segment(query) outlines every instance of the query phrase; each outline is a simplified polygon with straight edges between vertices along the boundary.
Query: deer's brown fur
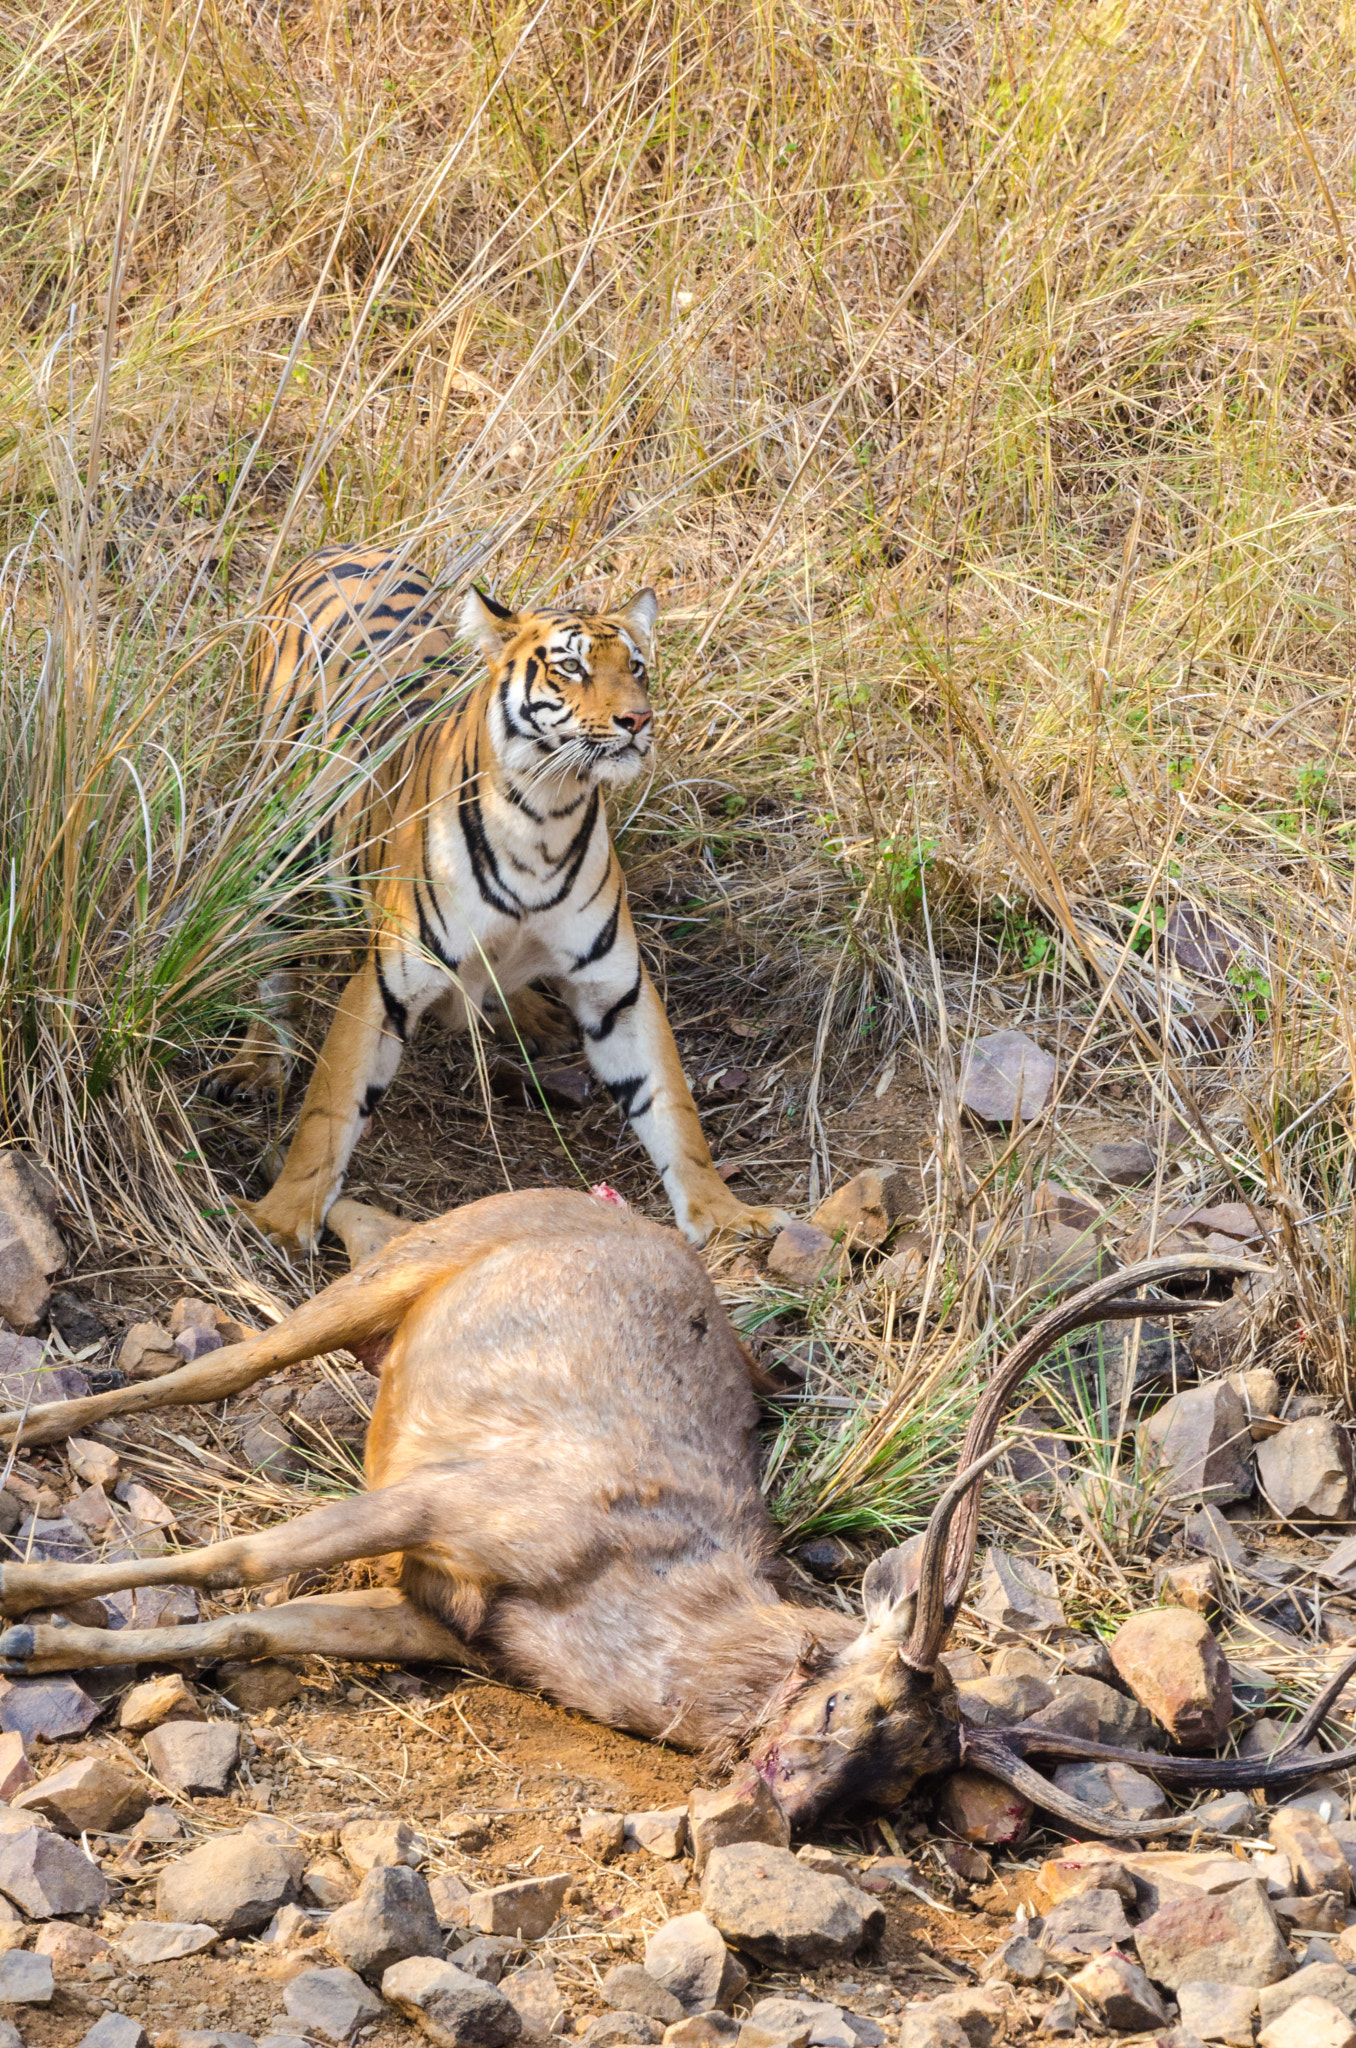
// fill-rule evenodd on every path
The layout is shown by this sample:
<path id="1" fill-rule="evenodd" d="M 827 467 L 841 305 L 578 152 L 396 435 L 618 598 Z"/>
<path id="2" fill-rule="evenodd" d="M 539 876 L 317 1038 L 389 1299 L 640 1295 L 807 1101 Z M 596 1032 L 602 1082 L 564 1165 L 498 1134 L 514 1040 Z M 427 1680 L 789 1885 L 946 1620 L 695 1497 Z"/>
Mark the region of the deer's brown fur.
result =
<path id="1" fill-rule="evenodd" d="M 381 1357 L 381 1385 L 367 1443 L 368 1492 L 262 1532 L 181 1554 L 98 1565 L 8 1564 L 0 1577 L 0 1605 L 12 1616 L 135 1585 L 184 1581 L 210 1590 L 263 1583 L 297 1571 L 398 1552 L 401 1591 L 296 1601 L 183 1629 L 117 1633 L 23 1622 L 0 1637 L 0 1668 L 11 1674 L 141 1658 L 292 1653 L 480 1661 L 602 1721 L 728 1760 L 746 1749 L 793 1819 L 803 1821 L 830 1805 L 898 1802 L 919 1778 L 969 1758 L 1078 1824 L 1116 1833 L 1116 1824 L 1052 1788 L 1023 1761 L 1026 1753 L 1115 1756 L 1117 1751 L 1009 1730 L 966 1730 L 939 1654 L 965 1586 L 974 1544 L 979 1488 L 1010 1393 L 1051 1342 L 1086 1323 L 1183 1307 L 1129 1295 L 1138 1286 L 1241 1261 L 1179 1256 L 1115 1275 L 1043 1317 L 995 1372 L 976 1411 L 961 1463 L 921 1543 L 884 1553 L 866 1573 L 863 1620 L 788 1599 L 778 1582 L 776 1531 L 761 1497 L 749 1363 L 697 1257 L 675 1233 L 582 1193 L 497 1195 L 401 1233 L 271 1331 L 168 1377 L 179 1399 L 213 1400 L 282 1365 L 343 1346 Z M 1315 1764 L 1157 1759 L 1134 1753 L 1134 1762 L 1176 1783 L 1301 1782 Z M 364 1251 L 398 1225 L 342 1202 L 333 1218 Z M 89 1424 L 91 1401 L 55 1404 L 31 1417 L 46 1439 Z M 99 1413 L 151 1404 L 135 1387 L 100 1399 Z"/>

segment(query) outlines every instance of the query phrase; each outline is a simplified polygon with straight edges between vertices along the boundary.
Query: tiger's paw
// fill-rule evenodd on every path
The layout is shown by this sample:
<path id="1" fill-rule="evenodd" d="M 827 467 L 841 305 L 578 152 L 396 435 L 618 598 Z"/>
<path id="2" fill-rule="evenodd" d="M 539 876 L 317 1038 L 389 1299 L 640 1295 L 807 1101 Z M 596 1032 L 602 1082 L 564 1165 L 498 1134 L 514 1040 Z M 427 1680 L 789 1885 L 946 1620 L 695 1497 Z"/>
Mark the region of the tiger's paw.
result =
<path id="1" fill-rule="evenodd" d="M 209 1100 L 229 1105 L 280 1107 L 287 1082 L 287 1068 L 280 1054 L 251 1053 L 239 1055 L 205 1078 L 199 1085 L 198 1094 Z"/>
<path id="2" fill-rule="evenodd" d="M 269 1241 L 280 1249 L 296 1252 L 312 1252 L 318 1247 L 324 1216 L 316 1212 L 313 1203 L 295 1200 L 280 1182 L 258 1202 L 237 1204 L 239 1210 Z"/>
<path id="3" fill-rule="evenodd" d="M 765 1237 L 774 1235 L 793 1220 L 789 1211 L 775 1205 L 747 1205 L 729 1193 L 723 1182 L 716 1181 L 719 1192 L 703 1190 L 700 1195 L 688 1198 L 677 1217 L 680 1229 L 689 1242 L 701 1246 L 718 1232 L 744 1237 Z"/>

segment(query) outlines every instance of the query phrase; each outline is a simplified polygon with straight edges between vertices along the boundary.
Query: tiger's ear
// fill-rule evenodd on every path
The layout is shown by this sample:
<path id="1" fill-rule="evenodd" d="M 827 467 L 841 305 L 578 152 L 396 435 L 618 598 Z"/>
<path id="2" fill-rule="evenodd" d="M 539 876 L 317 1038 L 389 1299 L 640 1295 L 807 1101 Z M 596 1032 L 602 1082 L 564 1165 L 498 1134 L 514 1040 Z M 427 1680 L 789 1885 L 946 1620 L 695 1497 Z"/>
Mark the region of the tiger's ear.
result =
<path id="1" fill-rule="evenodd" d="M 460 615 L 460 627 L 465 638 L 477 646 L 487 659 L 492 659 L 515 634 L 518 628 L 518 615 L 472 585 L 463 602 Z"/>
<path id="2" fill-rule="evenodd" d="M 652 647 L 658 612 L 658 600 L 655 591 L 649 587 L 643 587 L 621 609 L 619 615 L 623 623 L 632 634 L 643 643 L 648 652 Z"/>

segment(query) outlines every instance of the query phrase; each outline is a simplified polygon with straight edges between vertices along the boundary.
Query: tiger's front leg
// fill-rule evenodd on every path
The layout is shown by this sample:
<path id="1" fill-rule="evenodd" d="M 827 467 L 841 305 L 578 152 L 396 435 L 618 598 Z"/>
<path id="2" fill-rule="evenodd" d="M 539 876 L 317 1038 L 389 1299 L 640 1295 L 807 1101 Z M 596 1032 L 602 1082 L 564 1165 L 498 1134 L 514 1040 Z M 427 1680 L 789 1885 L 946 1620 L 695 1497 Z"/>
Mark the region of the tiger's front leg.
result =
<path id="1" fill-rule="evenodd" d="M 679 1227 L 690 1242 L 701 1245 L 719 1228 L 752 1235 L 769 1235 L 791 1220 L 786 1210 L 773 1206 L 750 1206 L 740 1201 L 716 1172 L 662 1002 L 644 966 L 623 901 L 614 943 L 603 961 L 563 975 L 562 984 L 582 1030 L 587 1060 L 637 1132 L 661 1175 Z"/>
<path id="2" fill-rule="evenodd" d="M 395 1077 L 413 1019 L 407 1001 L 393 993 L 374 940 L 362 969 L 346 984 L 308 1085 L 296 1131 L 278 1179 L 262 1201 L 241 1206 L 268 1238 L 289 1248 L 315 1249 L 329 1208 L 341 1189 L 345 1169 L 366 1124 Z"/>

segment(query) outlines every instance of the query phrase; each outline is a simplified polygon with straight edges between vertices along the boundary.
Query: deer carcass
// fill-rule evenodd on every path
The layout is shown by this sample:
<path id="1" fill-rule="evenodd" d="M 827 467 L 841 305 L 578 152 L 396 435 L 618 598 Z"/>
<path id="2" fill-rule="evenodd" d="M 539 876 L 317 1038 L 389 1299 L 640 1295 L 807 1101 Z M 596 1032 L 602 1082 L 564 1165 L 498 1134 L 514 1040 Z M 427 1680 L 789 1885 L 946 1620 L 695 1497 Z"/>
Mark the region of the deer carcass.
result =
<path id="1" fill-rule="evenodd" d="M 1041 1318 L 995 1371 L 973 1416 L 957 1477 L 939 1500 L 922 1543 L 881 1555 L 865 1574 L 863 1620 L 786 1597 L 777 1580 L 777 1532 L 761 1496 L 748 1360 L 698 1258 L 674 1232 L 580 1192 L 535 1192 L 494 1196 L 406 1230 L 271 1330 L 150 1383 L 0 1418 L 0 1432 L 47 1442 L 115 1411 L 221 1398 L 276 1369 L 343 1347 L 380 1360 L 381 1383 L 366 1446 L 367 1491 L 264 1531 L 183 1553 L 99 1564 L 5 1564 L 0 1602 L 11 1617 L 127 1588 L 183 1581 L 212 1592 L 398 1552 L 399 1589 L 306 1598 L 180 1628 L 104 1631 L 49 1621 L 15 1624 L 0 1637 L 0 1666 L 9 1676 L 110 1663 L 307 1653 L 364 1659 L 478 1662 L 602 1721 L 724 1760 L 747 1754 L 796 1823 L 842 1804 L 896 1805 L 920 1777 L 971 1762 L 1083 1829 L 1115 1834 L 1118 1823 L 1058 1791 L 1031 1768 L 1025 1756 L 1126 1758 L 1170 1785 L 1299 1785 L 1319 1768 L 1312 1759 L 1220 1762 L 1151 1756 L 1029 1730 L 967 1729 L 940 1654 L 971 1569 L 983 1472 L 999 1453 L 997 1429 L 1013 1389 L 1050 1346 L 1085 1323 L 1183 1310 L 1137 1292 L 1185 1274 L 1250 1269 L 1247 1260 L 1195 1255 L 1159 1259 L 1097 1283 Z M 372 1214 L 341 1201 L 332 1220 L 359 1233 Z M 1325 1705 L 1321 1700 L 1290 1742 L 1302 1746 Z M 1139 1837 L 1176 1824 L 1132 1824 Z"/>

